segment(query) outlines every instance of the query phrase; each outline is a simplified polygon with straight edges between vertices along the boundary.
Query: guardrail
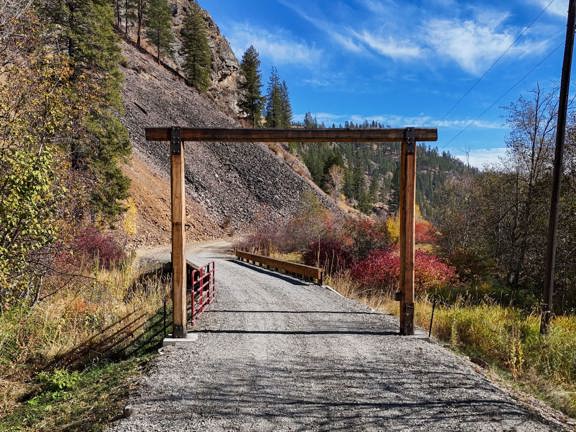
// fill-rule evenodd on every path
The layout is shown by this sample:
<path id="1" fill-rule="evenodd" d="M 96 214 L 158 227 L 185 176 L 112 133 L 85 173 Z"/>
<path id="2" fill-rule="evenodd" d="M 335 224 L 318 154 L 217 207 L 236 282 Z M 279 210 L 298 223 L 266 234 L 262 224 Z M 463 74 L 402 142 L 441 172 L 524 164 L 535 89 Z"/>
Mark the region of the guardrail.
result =
<path id="1" fill-rule="evenodd" d="M 187 272 L 187 310 L 189 314 L 190 322 L 193 326 L 209 304 L 214 300 L 215 286 L 215 263 L 211 262 L 207 265 L 203 267 L 198 267 L 187 260 L 186 270 Z"/>
<path id="2" fill-rule="evenodd" d="M 236 250 L 235 254 L 238 259 L 256 265 L 266 266 L 268 268 L 272 270 L 282 270 L 289 274 L 290 274 L 310 279 L 315 280 L 321 285 L 323 285 L 324 277 L 324 269 L 317 267 L 309 266 L 282 260 L 280 260 L 265 256 L 253 254 L 243 251 Z"/>

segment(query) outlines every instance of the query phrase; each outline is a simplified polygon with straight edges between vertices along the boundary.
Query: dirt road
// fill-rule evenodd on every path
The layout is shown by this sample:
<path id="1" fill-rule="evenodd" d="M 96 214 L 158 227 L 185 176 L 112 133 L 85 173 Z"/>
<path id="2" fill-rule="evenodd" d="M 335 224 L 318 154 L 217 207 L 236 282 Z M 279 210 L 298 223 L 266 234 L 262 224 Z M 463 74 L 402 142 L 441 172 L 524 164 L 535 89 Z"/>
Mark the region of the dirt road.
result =
<path id="1" fill-rule="evenodd" d="M 135 414 L 114 426 L 113 431 L 412 431 L 544 431 L 561 429 L 529 411 L 473 370 L 468 362 L 422 337 L 407 338 L 397 336 L 397 320 L 389 316 L 375 313 L 322 287 L 307 284 L 228 260 L 220 254 L 205 250 L 188 257 L 200 264 L 217 259 L 217 300 L 194 331 L 199 340 L 180 347 L 166 349 L 131 401 Z"/>

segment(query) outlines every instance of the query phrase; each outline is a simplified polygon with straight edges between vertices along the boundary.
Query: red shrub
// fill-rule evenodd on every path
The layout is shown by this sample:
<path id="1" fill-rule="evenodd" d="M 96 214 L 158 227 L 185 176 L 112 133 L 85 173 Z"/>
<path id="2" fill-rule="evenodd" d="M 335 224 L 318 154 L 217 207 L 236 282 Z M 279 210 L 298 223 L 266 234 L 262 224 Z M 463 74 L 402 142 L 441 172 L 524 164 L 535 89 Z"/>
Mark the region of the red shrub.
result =
<path id="1" fill-rule="evenodd" d="M 345 223 L 341 231 L 342 241 L 347 246 L 350 253 L 354 260 L 358 260 L 366 258 L 371 251 L 378 249 L 384 249 L 390 246 L 391 243 L 385 223 L 366 218 L 360 219 L 348 219 Z"/>
<path id="2" fill-rule="evenodd" d="M 418 220 L 415 225 L 415 237 L 416 243 L 425 244 L 434 244 L 436 241 L 436 234 L 434 228 L 432 224 L 428 222 L 423 220 Z"/>
<path id="3" fill-rule="evenodd" d="M 342 241 L 334 239 L 326 239 L 318 242 L 314 242 L 309 245 L 303 257 L 305 264 L 315 266 L 319 265 L 325 269 L 330 275 L 346 269 L 349 268 L 352 263 L 352 258 L 350 254 L 346 249 Z"/>
<path id="4" fill-rule="evenodd" d="M 95 227 L 87 227 L 80 232 L 72 242 L 72 252 L 75 256 L 80 257 L 85 260 L 87 259 L 94 263 L 98 263 L 99 267 L 109 269 L 114 266 L 120 264 L 126 259 L 126 255 L 122 246 L 116 241 L 112 235 L 103 233 Z"/>
<path id="5" fill-rule="evenodd" d="M 355 264 L 352 268 L 352 276 L 358 281 L 367 287 L 372 288 L 380 288 L 386 291 L 391 292 L 397 289 L 400 275 L 400 262 L 399 251 L 395 249 L 379 250 L 373 252 L 365 259 Z M 422 292 L 445 285 L 455 278 L 455 269 L 444 263 L 435 256 L 429 253 L 417 250 L 415 258 L 415 288 L 417 292 Z"/>

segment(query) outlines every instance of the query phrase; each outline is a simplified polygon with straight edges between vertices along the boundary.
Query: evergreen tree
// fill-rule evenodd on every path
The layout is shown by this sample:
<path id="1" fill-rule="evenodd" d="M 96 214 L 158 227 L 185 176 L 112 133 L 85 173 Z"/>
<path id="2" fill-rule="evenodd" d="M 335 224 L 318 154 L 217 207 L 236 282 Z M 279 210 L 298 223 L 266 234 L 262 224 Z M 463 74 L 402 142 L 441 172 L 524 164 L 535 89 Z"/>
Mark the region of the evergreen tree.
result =
<path id="1" fill-rule="evenodd" d="M 146 33 L 148 39 L 156 46 L 157 52 L 157 60 L 160 64 L 161 55 L 162 53 L 170 55 L 172 52 L 172 44 L 174 40 L 174 37 L 171 26 L 171 10 L 166 0 L 150 0 L 145 11 L 145 23 L 147 28 Z"/>
<path id="2" fill-rule="evenodd" d="M 266 123 L 268 127 L 275 128 L 287 128 L 291 126 L 292 118 L 292 111 L 287 88 L 286 82 L 281 82 L 276 68 L 273 68 L 270 78 L 268 88 L 268 93 L 266 99 Z"/>
<path id="3" fill-rule="evenodd" d="M 184 26 L 182 30 L 184 58 L 184 69 L 187 81 L 199 91 L 204 92 L 210 87 L 211 81 L 210 75 L 212 58 L 208 40 L 206 25 L 200 6 L 194 1 L 191 8 L 184 22 Z"/>
<path id="4" fill-rule="evenodd" d="M 260 124 L 265 100 L 261 93 L 261 88 L 260 61 L 258 51 L 251 45 L 243 56 L 240 70 L 243 80 L 240 85 L 241 95 L 239 103 L 239 107 L 247 116 L 247 117 L 255 128 Z"/>
<path id="5" fill-rule="evenodd" d="M 137 34 L 137 38 L 136 43 L 138 47 L 141 47 L 141 32 L 144 20 L 145 13 L 145 9 L 147 4 L 147 0 L 136 0 L 136 14 L 137 28 L 136 32 Z"/>
<path id="6" fill-rule="evenodd" d="M 78 218 L 82 217 L 86 203 L 93 219 L 113 221 L 123 210 L 121 202 L 128 196 L 129 181 L 123 174 L 118 164 L 130 154 L 130 144 L 126 130 L 118 118 L 123 108 L 121 97 L 122 77 L 118 67 L 121 57 L 117 36 L 114 30 L 115 21 L 113 4 L 107 0 L 55 0 L 44 3 L 43 14 L 53 26 L 58 41 L 56 46 L 62 47 L 63 52 L 67 57 L 72 71 L 70 77 L 69 105 L 73 108 L 69 138 L 66 143 L 73 175 L 84 180 L 76 182 L 73 187 L 81 188 L 80 184 L 90 184 L 89 190 L 76 190 L 77 207 L 74 211 Z M 82 202 L 81 196 L 87 195 L 87 203 Z"/>
<path id="7" fill-rule="evenodd" d="M 282 127 L 287 128 L 291 127 L 292 123 L 293 116 L 291 104 L 289 97 L 288 87 L 285 81 L 282 81 L 280 88 L 281 111 L 281 115 Z"/>
<path id="8" fill-rule="evenodd" d="M 310 112 L 305 113 L 304 122 L 304 128 L 309 129 L 313 129 L 318 128 L 318 124 L 317 121 Z"/>
<path id="9" fill-rule="evenodd" d="M 379 179 L 377 174 L 373 174 L 370 184 L 368 193 L 369 199 L 371 202 L 375 202 L 378 200 L 379 184 Z"/>
<path id="10" fill-rule="evenodd" d="M 282 101 L 280 91 L 280 87 L 281 85 L 279 76 L 276 68 L 273 68 L 269 79 L 268 90 L 266 98 L 266 126 L 272 128 L 282 128 Z"/>

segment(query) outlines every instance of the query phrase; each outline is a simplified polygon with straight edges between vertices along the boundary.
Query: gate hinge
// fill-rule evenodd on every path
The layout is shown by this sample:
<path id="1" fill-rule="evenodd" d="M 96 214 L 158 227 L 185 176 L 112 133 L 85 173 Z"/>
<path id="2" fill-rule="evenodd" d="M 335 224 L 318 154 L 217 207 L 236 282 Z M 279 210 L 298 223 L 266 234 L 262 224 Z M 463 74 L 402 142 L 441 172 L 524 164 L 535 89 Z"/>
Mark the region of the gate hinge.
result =
<path id="1" fill-rule="evenodd" d="M 171 154 L 173 155 L 177 155 L 181 154 L 181 146 L 182 142 L 181 135 L 181 128 L 179 127 L 172 127 L 171 130 L 170 136 L 171 150 Z"/>
<path id="2" fill-rule="evenodd" d="M 404 138 L 407 145 L 407 153 L 410 154 L 414 154 L 416 151 L 416 144 L 415 129 L 413 128 L 406 128 Z"/>

